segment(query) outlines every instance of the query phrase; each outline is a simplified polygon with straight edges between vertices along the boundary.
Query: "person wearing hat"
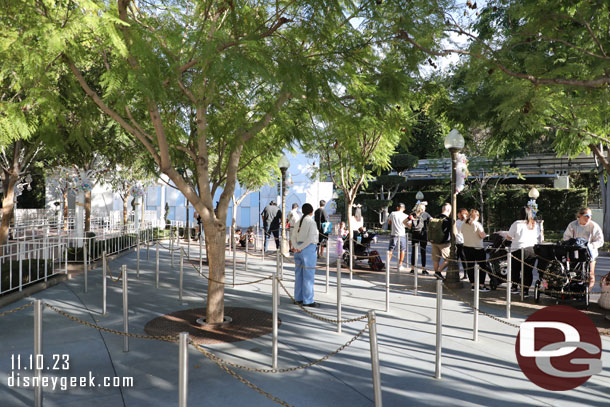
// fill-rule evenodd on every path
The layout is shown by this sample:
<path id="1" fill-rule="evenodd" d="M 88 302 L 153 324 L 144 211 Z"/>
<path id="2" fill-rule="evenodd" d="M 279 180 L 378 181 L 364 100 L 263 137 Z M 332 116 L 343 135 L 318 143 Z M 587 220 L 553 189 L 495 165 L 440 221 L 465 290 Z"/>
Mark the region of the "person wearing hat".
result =
<path id="1" fill-rule="evenodd" d="M 406 240 L 406 234 L 405 227 L 409 217 L 404 213 L 405 207 L 405 203 L 399 203 L 397 206 L 395 211 L 391 213 L 388 219 L 388 223 L 391 227 L 391 235 L 389 247 L 390 255 L 390 261 L 392 256 L 394 248 L 398 245 L 400 246 L 399 261 L 398 270 L 401 271 L 407 245 Z"/>

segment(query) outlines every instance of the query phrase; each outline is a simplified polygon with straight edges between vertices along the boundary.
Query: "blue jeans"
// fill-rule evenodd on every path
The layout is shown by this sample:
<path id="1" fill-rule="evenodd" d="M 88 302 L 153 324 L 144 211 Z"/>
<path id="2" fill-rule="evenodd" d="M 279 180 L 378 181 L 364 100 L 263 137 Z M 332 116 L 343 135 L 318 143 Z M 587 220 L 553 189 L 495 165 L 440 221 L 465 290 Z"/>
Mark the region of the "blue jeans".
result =
<path id="1" fill-rule="evenodd" d="M 315 271 L 317 256 L 317 248 L 316 244 L 310 244 L 301 251 L 294 254 L 295 266 L 295 285 L 294 296 L 296 301 L 301 301 L 305 304 L 310 304 L 314 302 L 314 293 Z"/>

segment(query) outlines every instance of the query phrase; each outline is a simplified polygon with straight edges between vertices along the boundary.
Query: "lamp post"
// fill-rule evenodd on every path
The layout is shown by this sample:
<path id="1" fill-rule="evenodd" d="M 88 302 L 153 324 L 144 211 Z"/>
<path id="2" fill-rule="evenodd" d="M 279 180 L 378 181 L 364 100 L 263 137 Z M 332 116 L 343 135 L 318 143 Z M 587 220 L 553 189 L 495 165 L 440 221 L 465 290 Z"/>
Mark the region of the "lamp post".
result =
<path id="1" fill-rule="evenodd" d="M 533 187 L 529 190 L 528 194 L 529 198 L 530 198 L 535 201 L 539 196 L 539 191 L 534 187 Z"/>
<path id="2" fill-rule="evenodd" d="M 534 218 L 537 218 L 538 206 L 536 200 L 540 195 L 538 190 L 534 186 L 528 191 L 528 196 L 530 200 L 527 205 L 533 212 Z M 544 240 L 544 225 L 543 227 L 544 220 L 536 219 L 537 224 L 538 223 L 540 229 L 539 244 Z"/>
<path id="3" fill-rule="evenodd" d="M 286 254 L 285 245 L 286 238 L 285 233 L 286 213 L 285 215 L 285 194 L 286 176 L 286 172 L 290 165 L 289 161 L 285 155 L 282 155 L 278 162 L 278 165 L 281 172 L 281 183 L 280 187 L 281 203 L 281 232 L 280 249 L 282 254 L 285 255 Z"/>
<path id="4" fill-rule="evenodd" d="M 462 286 L 459 277 L 459 267 L 457 263 L 456 232 L 457 234 L 456 223 L 456 219 L 457 193 L 456 189 L 457 157 L 458 152 L 464 147 L 464 139 L 460 132 L 454 129 L 449 132 L 444 141 L 445 148 L 448 149 L 451 155 L 452 168 L 451 175 L 451 218 L 450 241 L 450 261 L 445 282 L 448 287 L 457 288 Z"/>

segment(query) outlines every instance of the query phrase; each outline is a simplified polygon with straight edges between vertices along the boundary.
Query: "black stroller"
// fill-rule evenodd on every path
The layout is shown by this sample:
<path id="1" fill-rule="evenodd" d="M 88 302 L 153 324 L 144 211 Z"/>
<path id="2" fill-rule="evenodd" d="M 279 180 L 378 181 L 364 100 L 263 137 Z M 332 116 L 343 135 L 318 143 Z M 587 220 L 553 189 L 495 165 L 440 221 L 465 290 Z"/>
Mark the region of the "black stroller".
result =
<path id="1" fill-rule="evenodd" d="M 561 300 L 572 300 L 583 301 L 586 309 L 589 304 L 589 292 L 588 283 L 590 271 L 590 263 L 591 257 L 587 241 L 579 238 L 560 242 L 555 244 L 539 244 L 534 246 L 535 253 L 538 257 L 539 280 L 535 282 L 535 301 L 539 302 L 541 293 L 556 298 L 557 303 Z"/>
<path id="2" fill-rule="evenodd" d="M 494 233 L 490 237 L 490 245 L 486 247 L 485 251 L 488 256 L 488 266 L 490 282 L 490 288 L 494 290 L 507 279 L 507 272 L 508 268 L 507 263 L 507 254 L 510 249 L 511 241 L 507 239 L 508 231 L 499 231 Z"/>
<path id="3" fill-rule="evenodd" d="M 363 233 L 354 231 L 353 236 L 353 247 L 354 251 L 353 262 L 355 264 L 359 261 L 367 260 L 370 268 L 374 271 L 380 271 L 384 269 L 385 264 L 376 250 L 370 250 L 371 243 L 376 235 L 375 233 L 363 232 Z M 349 234 L 343 241 L 343 247 L 344 251 L 342 259 L 345 266 L 349 266 Z"/>

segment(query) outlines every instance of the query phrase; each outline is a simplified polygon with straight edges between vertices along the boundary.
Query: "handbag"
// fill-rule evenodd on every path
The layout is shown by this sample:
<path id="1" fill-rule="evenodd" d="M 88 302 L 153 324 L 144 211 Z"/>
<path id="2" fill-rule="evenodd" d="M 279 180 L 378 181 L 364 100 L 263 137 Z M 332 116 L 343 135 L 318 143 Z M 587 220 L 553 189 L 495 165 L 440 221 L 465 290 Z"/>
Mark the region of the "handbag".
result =
<path id="1" fill-rule="evenodd" d="M 602 293 L 598 301 L 599 306 L 604 309 L 610 309 L 610 272 L 603 277 L 600 282 Z"/>

